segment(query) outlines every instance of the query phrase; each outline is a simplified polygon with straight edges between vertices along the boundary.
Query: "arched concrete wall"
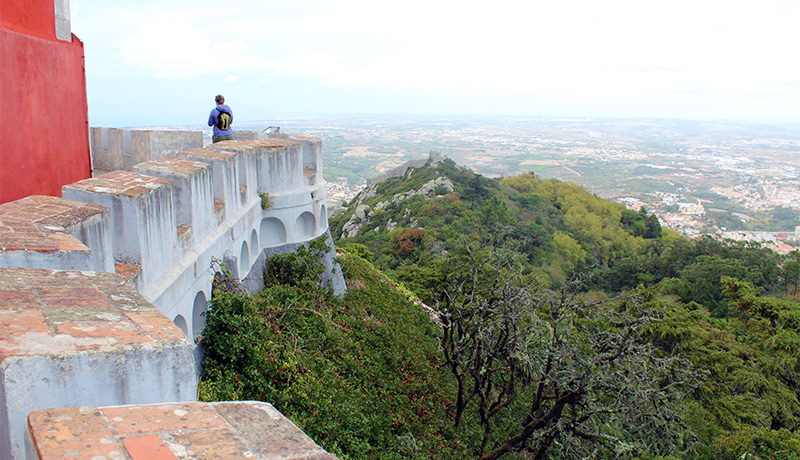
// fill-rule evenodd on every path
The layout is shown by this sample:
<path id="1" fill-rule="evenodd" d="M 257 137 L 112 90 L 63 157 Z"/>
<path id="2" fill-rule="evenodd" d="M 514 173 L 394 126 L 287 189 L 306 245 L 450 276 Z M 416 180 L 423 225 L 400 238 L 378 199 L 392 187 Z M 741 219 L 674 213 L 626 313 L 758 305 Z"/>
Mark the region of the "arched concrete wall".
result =
<path id="1" fill-rule="evenodd" d="M 206 302 L 210 299 L 214 271 L 211 267 L 213 258 L 224 259 L 227 266 L 240 280 L 252 275 L 256 288 L 268 256 L 276 251 L 288 251 L 328 232 L 325 181 L 303 165 L 311 166 L 315 157 L 317 172 L 322 166 L 318 151 L 319 141 L 304 139 L 302 143 L 290 141 L 223 141 L 225 148 L 197 148 L 136 165 L 133 171 L 117 171 L 67 185 L 63 190 L 64 198 L 109 208 L 104 225 L 113 230 L 105 247 L 110 261 L 125 264 L 135 288 L 168 317 L 185 319 L 187 337 L 195 340 L 205 326 Z M 269 206 L 265 210 L 256 191 L 269 194 Z M 136 229 L 131 235 L 117 229 Z M 96 246 L 82 240 L 90 249 Z M 336 285 L 344 288 L 343 280 Z M 293 177 L 281 177 L 279 172 Z"/>

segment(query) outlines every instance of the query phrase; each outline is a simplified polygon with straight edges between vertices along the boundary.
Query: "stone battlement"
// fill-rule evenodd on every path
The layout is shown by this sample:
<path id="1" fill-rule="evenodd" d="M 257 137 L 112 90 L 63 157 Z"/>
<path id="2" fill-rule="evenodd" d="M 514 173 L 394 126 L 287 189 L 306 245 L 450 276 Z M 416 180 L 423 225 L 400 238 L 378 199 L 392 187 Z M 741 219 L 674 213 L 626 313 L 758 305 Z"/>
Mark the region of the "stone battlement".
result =
<path id="1" fill-rule="evenodd" d="M 203 330 L 214 273 L 212 262 L 218 259 L 251 290 L 263 286 L 262 271 L 270 255 L 291 251 L 313 239 L 327 235 L 331 250 L 324 260 L 335 292 L 346 289 L 340 270 L 332 270 L 335 254 L 328 230 L 325 181 L 322 177 L 322 143 L 315 138 L 235 140 L 163 154 L 132 166 L 129 171 L 118 170 L 63 186 L 63 198 L 35 196 L 0 205 L 0 378 L 0 457 L 23 458 L 25 418 L 33 410 L 75 406 L 103 406 L 193 401 L 203 352 L 193 343 Z"/>
<path id="2" fill-rule="evenodd" d="M 90 132 L 90 145 L 92 161 L 92 168 L 96 175 L 115 170 L 131 171 L 135 165 L 148 161 L 177 155 L 181 152 L 204 147 L 203 131 L 173 130 L 123 129 L 104 127 L 91 127 Z M 270 138 L 286 139 L 290 138 L 278 130 L 270 133 L 254 131 L 243 131 L 235 130 L 233 139 L 240 140 L 254 140 Z M 293 139 L 314 140 L 309 138 L 293 136 Z"/>
<path id="3" fill-rule="evenodd" d="M 90 132 L 90 145 L 92 156 L 92 169 L 96 172 L 104 172 L 116 170 L 131 171 L 136 164 L 167 156 L 173 156 L 182 151 L 197 148 L 203 148 L 203 131 L 175 131 L 122 129 L 102 127 L 91 127 Z"/>
<path id="4" fill-rule="evenodd" d="M 262 267 L 254 264 L 264 249 L 279 252 L 327 233 L 326 183 L 322 177 L 322 154 L 320 140 L 308 138 L 288 139 L 242 140 L 226 141 L 203 148 L 193 148 L 134 165 L 131 171 L 114 171 L 63 186 L 63 198 L 32 197 L 0 205 L 0 266 L 124 272 L 143 295 L 175 320 L 186 332 L 202 330 L 202 324 L 195 325 L 186 295 L 200 296 L 203 304 L 210 296 L 211 273 L 207 273 L 213 257 L 225 260 L 227 267 L 242 279 L 259 273 Z M 340 292 L 344 287 L 343 282 L 333 282 Z"/>
<path id="5" fill-rule="evenodd" d="M 8 267 L 28 267 L 76 270 L 118 271 L 131 280 L 136 289 L 168 316 L 193 340 L 204 327 L 203 314 L 210 295 L 212 258 L 222 259 L 239 279 L 249 279 L 248 287 L 257 288 L 266 257 L 261 256 L 266 248 L 270 254 L 292 250 L 295 246 L 327 233 L 326 183 L 322 177 L 321 141 L 308 138 L 223 141 L 204 148 L 193 148 L 135 165 L 131 171 L 115 171 L 63 186 L 63 199 L 48 197 L 31 197 L 0 206 L 0 265 Z M 335 280 L 334 285 L 340 293 L 345 287 L 342 280 Z M 268 204 L 268 209 L 262 209 L 262 196 Z"/>

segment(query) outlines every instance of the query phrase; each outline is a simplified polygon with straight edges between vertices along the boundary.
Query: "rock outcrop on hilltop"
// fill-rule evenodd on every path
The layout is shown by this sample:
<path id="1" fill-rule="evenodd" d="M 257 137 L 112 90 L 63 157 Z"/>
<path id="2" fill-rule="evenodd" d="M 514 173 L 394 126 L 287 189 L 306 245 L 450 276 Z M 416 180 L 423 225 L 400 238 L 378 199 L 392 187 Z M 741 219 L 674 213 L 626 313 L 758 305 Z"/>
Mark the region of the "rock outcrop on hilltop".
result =
<path id="1" fill-rule="evenodd" d="M 364 225 L 368 225 L 376 212 L 384 210 L 390 205 L 396 205 L 415 196 L 429 197 L 434 195 L 434 192 L 441 187 L 448 193 L 454 192 L 454 185 L 452 181 L 446 177 L 438 177 L 431 180 L 418 189 L 396 194 L 389 200 L 385 201 L 381 201 L 370 207 L 365 204 L 361 204 L 374 196 L 376 191 L 376 185 L 373 185 L 364 190 L 353 202 L 356 206 L 355 211 L 348 221 L 344 224 L 343 231 L 343 237 L 349 238 L 355 237 Z M 397 227 L 398 223 L 391 220 L 385 226 L 386 231 L 392 231 Z"/>

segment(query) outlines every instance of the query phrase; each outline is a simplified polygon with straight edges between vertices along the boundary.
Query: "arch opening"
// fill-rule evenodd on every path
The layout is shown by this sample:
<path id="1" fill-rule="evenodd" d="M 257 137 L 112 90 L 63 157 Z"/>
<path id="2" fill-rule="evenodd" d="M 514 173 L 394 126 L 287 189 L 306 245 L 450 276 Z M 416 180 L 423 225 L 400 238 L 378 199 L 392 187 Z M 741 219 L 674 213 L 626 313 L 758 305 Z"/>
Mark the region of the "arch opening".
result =
<path id="1" fill-rule="evenodd" d="M 173 319 L 173 323 L 178 327 L 179 327 L 186 337 L 189 338 L 188 329 L 188 327 L 185 319 L 182 315 L 178 315 Z"/>
<path id="2" fill-rule="evenodd" d="M 287 242 L 287 234 L 286 227 L 280 219 L 272 217 L 262 219 L 260 226 L 260 242 L 262 248 L 283 244 Z"/>
<path id="3" fill-rule="evenodd" d="M 202 335 L 202 332 L 206 325 L 206 313 L 208 309 L 208 303 L 204 292 L 201 291 L 196 294 L 193 305 L 192 320 L 192 339 L 195 340 Z"/>
<path id="4" fill-rule="evenodd" d="M 259 240 L 258 235 L 255 229 L 253 229 L 251 233 L 250 240 L 250 246 L 251 254 L 254 260 L 256 258 L 259 251 Z"/>
<path id="5" fill-rule="evenodd" d="M 320 225 L 322 229 L 324 229 L 328 228 L 327 210 L 325 205 L 323 204 L 320 208 Z"/>
<path id="6" fill-rule="evenodd" d="M 239 264 L 239 273 L 242 278 L 246 277 L 250 267 L 250 257 L 248 245 L 245 240 L 242 244 L 240 253 Z"/>
<path id="7" fill-rule="evenodd" d="M 304 237 L 313 237 L 316 223 L 313 214 L 310 212 L 303 212 L 296 220 L 295 227 L 299 236 Z"/>

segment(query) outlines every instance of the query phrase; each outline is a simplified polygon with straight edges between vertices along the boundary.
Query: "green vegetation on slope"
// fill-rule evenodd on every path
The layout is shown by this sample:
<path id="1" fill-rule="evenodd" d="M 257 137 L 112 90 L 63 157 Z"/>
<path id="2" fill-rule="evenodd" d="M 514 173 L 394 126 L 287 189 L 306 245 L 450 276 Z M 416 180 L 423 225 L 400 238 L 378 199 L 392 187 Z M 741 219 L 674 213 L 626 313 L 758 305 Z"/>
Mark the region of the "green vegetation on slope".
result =
<path id="1" fill-rule="evenodd" d="M 344 459 L 579 458 L 791 459 L 800 457 L 800 305 L 793 296 L 800 278 L 800 253 L 783 258 L 755 244 L 702 239 L 690 241 L 662 229 L 651 215 L 602 200 L 577 186 L 528 174 L 498 181 L 478 176 L 447 161 L 434 167 L 421 168 L 368 189 L 330 223 L 339 244 L 348 251 L 340 259 L 350 290 L 339 299 L 317 284 L 321 267 L 314 259 L 320 244 L 269 260 L 264 292 L 250 296 L 218 292 L 213 298 L 204 338 L 209 350 L 200 395 L 205 399 L 256 399 L 271 402 L 329 450 Z M 436 322 L 403 291 L 426 302 L 436 314 Z"/>
<path id="2" fill-rule="evenodd" d="M 782 300 L 770 296 L 797 291 L 800 254 L 782 257 L 757 244 L 708 239 L 688 240 L 660 228 L 655 218 L 642 211 L 637 213 L 596 197 L 578 186 L 552 180 L 543 180 L 528 174 L 496 181 L 486 179 L 447 163 L 415 171 L 377 186 L 366 201 L 356 198 L 348 211 L 332 220 L 339 243 L 362 243 L 373 252 L 376 266 L 395 277 L 427 302 L 433 302 L 435 289 L 442 283 L 440 262 L 457 249 L 466 235 L 474 235 L 489 245 L 512 245 L 528 262 L 519 267 L 520 272 L 535 275 L 550 289 L 560 290 L 575 273 L 588 275 L 584 289 L 608 295 L 631 291 L 664 309 L 665 318 L 650 325 L 650 340 L 664 353 L 681 353 L 707 376 L 684 409 L 687 426 L 699 442 L 695 452 L 685 458 L 738 458 L 746 453 L 765 458 L 789 458 L 800 453 L 795 419 L 800 387 L 800 368 L 793 356 L 798 326 L 785 318 L 800 314 L 800 305 L 790 297 Z M 394 194 L 418 189 L 426 182 L 437 177 L 448 177 L 455 187 L 447 194 L 416 195 L 403 201 L 392 200 Z M 368 206 L 358 234 L 347 239 L 341 232 L 344 222 L 353 221 L 353 210 L 362 203 Z M 742 313 L 743 299 L 781 311 L 764 318 L 750 311 Z M 376 213 L 368 209 L 381 203 L 390 203 Z M 398 223 L 393 231 L 385 231 L 386 222 Z"/>
<path id="3" fill-rule="evenodd" d="M 316 284 L 322 264 L 316 264 L 313 248 L 271 258 L 268 272 L 268 286 L 261 293 L 252 296 L 218 291 L 211 302 L 203 338 L 208 350 L 204 365 L 205 374 L 199 388 L 202 400 L 259 400 L 269 402 L 296 423 L 319 444 L 344 459 L 468 458 L 455 442 L 444 443 L 449 430 L 443 423 L 448 391 L 437 349 L 437 333 L 428 315 L 395 289 L 390 281 L 357 256 L 341 257 L 341 263 L 348 280 L 349 291 L 342 299 Z M 431 451 L 440 453 L 434 456 L 419 456 Z"/>
<path id="4" fill-rule="evenodd" d="M 310 249 L 272 258 L 265 273 L 267 288 L 253 296 L 216 290 L 203 336 L 208 349 L 200 395 L 203 400 L 264 400 L 272 403 L 327 449 L 346 459 L 455 458 L 491 459 L 521 451 L 583 456 L 596 449 L 607 454 L 620 449 L 631 454 L 684 447 L 685 433 L 666 429 L 678 421 L 672 404 L 692 373 L 681 359 L 657 356 L 640 334 L 651 319 L 629 301 L 600 302 L 590 299 L 543 297 L 530 276 L 520 276 L 501 251 L 465 247 L 454 262 L 470 269 L 456 272 L 443 265 L 437 275 L 447 280 L 439 293 L 454 300 L 450 309 L 437 302 L 440 326 L 432 325 L 430 314 L 412 302 L 358 254 L 365 254 L 361 246 L 341 259 L 350 290 L 340 299 L 318 284 L 320 268 L 313 243 Z M 471 302 L 477 292 L 483 299 L 490 291 L 497 295 L 493 302 Z M 477 271 L 479 275 L 469 287 L 460 282 Z M 658 403 L 658 411 L 640 409 Z M 630 370 L 623 375 L 615 371 L 619 367 Z M 662 389 L 658 382 L 674 383 Z M 526 309 L 518 302 L 525 297 Z M 609 355 L 609 347 L 619 348 Z"/>
<path id="5" fill-rule="evenodd" d="M 376 257 L 376 266 L 403 280 L 419 279 L 417 270 L 458 245 L 464 235 L 474 234 L 489 235 L 496 239 L 512 239 L 522 242 L 521 250 L 529 259 L 528 270 L 545 275 L 551 286 L 558 288 L 575 272 L 593 266 L 605 266 L 622 257 L 635 255 L 646 244 L 646 240 L 660 237 L 662 231 L 656 219 L 646 214 L 628 211 L 623 206 L 598 198 L 579 186 L 554 180 L 543 180 L 528 174 L 496 181 L 457 167 L 452 161 L 447 160 L 436 166 L 413 170 L 404 177 L 385 181 L 357 197 L 345 212 L 331 219 L 332 232 L 343 244 L 352 241 L 364 244 Z M 448 179 L 453 185 L 452 192 L 434 189 L 430 196 L 414 195 L 401 200 L 394 197 L 419 188 L 438 177 Z M 344 238 L 344 228 L 351 221 L 360 227 L 355 237 Z M 356 210 L 363 207 L 365 218 L 359 220 Z M 425 293 L 418 290 L 418 294 L 425 297 Z"/>

